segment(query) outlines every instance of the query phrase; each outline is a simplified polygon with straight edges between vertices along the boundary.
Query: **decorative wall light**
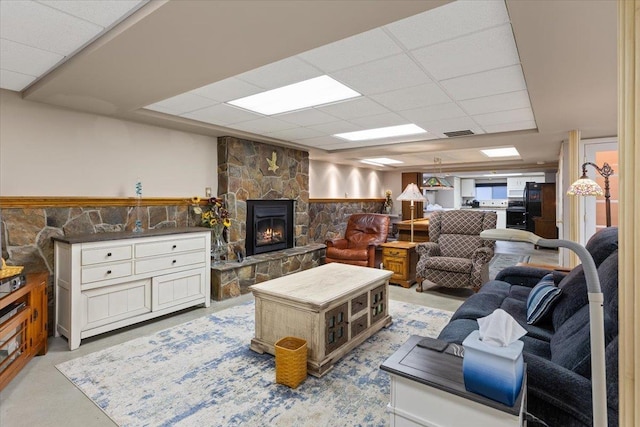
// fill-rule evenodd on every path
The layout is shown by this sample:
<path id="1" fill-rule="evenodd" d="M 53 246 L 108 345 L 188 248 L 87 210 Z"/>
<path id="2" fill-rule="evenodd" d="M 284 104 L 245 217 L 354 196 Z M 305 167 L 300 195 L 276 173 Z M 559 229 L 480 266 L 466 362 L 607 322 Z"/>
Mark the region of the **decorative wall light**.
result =
<path id="1" fill-rule="evenodd" d="M 582 176 L 570 186 L 567 192 L 568 195 L 589 196 L 600 196 L 604 195 L 605 199 L 606 215 L 606 226 L 611 227 L 610 187 L 609 184 L 609 178 L 614 172 L 608 163 L 605 162 L 601 168 L 591 162 L 587 162 L 582 165 Z M 587 164 L 593 166 L 596 170 L 604 179 L 605 188 L 603 193 L 602 188 L 593 180 L 587 177 L 586 168 Z"/>
<path id="2" fill-rule="evenodd" d="M 414 226 L 413 224 L 414 220 L 414 202 L 425 202 L 426 198 L 422 194 L 418 186 L 414 183 L 409 183 L 403 192 L 398 196 L 396 200 L 401 201 L 410 201 L 410 214 L 411 218 L 410 223 L 410 241 L 413 242 Z"/>

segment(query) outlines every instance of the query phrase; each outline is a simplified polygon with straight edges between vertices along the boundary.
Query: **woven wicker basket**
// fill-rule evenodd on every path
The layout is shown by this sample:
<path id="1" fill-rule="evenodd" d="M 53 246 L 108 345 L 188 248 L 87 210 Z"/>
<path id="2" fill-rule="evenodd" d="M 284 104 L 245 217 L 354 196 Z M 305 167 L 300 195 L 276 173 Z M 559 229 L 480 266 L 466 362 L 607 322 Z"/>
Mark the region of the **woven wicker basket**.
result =
<path id="1" fill-rule="evenodd" d="M 307 378 L 307 342 L 303 339 L 295 337 L 284 337 L 275 343 L 276 382 L 290 387 L 295 388 Z"/>

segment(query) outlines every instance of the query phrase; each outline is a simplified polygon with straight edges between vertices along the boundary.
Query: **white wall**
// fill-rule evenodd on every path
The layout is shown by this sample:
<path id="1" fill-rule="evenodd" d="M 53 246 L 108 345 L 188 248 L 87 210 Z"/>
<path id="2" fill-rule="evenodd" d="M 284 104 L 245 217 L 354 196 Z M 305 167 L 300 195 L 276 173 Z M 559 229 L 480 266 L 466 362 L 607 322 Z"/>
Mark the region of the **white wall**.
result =
<path id="1" fill-rule="evenodd" d="M 16 92 L 1 90 L 0 95 L 0 196 L 66 196 L 133 197 L 135 193 L 135 183 L 139 179 L 143 186 L 143 197 L 181 197 L 204 196 L 205 187 L 211 187 L 214 194 L 217 188 L 217 142 L 215 138 L 73 111 L 44 104 L 22 100 Z"/>
<path id="2" fill-rule="evenodd" d="M 309 171 L 310 198 L 377 198 L 384 197 L 384 193 L 387 188 L 383 186 L 383 173 L 371 169 L 342 165 L 338 165 L 321 161 L 310 160 Z M 400 194 L 393 191 L 394 195 Z"/>

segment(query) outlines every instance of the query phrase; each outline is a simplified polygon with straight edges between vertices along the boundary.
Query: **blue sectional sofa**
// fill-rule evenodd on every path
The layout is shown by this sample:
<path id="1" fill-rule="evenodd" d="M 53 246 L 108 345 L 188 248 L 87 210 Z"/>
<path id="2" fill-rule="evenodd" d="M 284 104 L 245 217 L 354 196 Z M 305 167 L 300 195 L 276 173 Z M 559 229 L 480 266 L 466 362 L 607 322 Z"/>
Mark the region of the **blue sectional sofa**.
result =
<path id="1" fill-rule="evenodd" d="M 509 313 L 528 331 L 521 339 L 524 343 L 524 359 L 527 364 L 528 412 L 551 426 L 592 426 L 592 417 L 589 312 L 587 291 L 583 269 L 580 265 L 567 274 L 553 272 L 554 282 L 563 290 L 542 322 L 535 325 L 527 325 L 527 299 L 531 290 L 550 270 L 527 267 L 510 267 L 501 271 L 494 280 L 485 284 L 480 291 L 464 302 L 454 314 L 449 324 L 440 332 L 439 339 L 460 344 L 469 333 L 479 328 L 476 319 L 489 315 L 496 309 L 501 308 Z M 618 227 L 610 227 L 595 234 L 586 245 L 596 264 L 604 298 L 605 347 L 608 414 L 609 426 L 618 426 Z"/>

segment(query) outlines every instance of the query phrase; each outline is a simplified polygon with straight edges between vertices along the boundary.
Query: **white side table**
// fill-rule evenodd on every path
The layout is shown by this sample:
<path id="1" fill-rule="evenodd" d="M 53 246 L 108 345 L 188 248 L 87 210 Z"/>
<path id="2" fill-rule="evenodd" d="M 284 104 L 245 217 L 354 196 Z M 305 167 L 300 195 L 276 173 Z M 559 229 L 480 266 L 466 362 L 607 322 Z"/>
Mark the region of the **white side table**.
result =
<path id="1" fill-rule="evenodd" d="M 490 426 L 494 427 L 509 426 L 513 427 L 526 425 L 524 414 L 526 410 L 526 374 L 519 397 L 514 406 L 510 407 L 477 394 L 465 391 L 462 369 L 462 358 L 445 352 L 438 352 L 415 345 L 424 337 L 414 335 L 381 365 L 381 369 L 388 372 L 391 378 L 391 400 L 388 406 L 391 427 L 426 426 L 438 427 L 451 426 Z"/>

